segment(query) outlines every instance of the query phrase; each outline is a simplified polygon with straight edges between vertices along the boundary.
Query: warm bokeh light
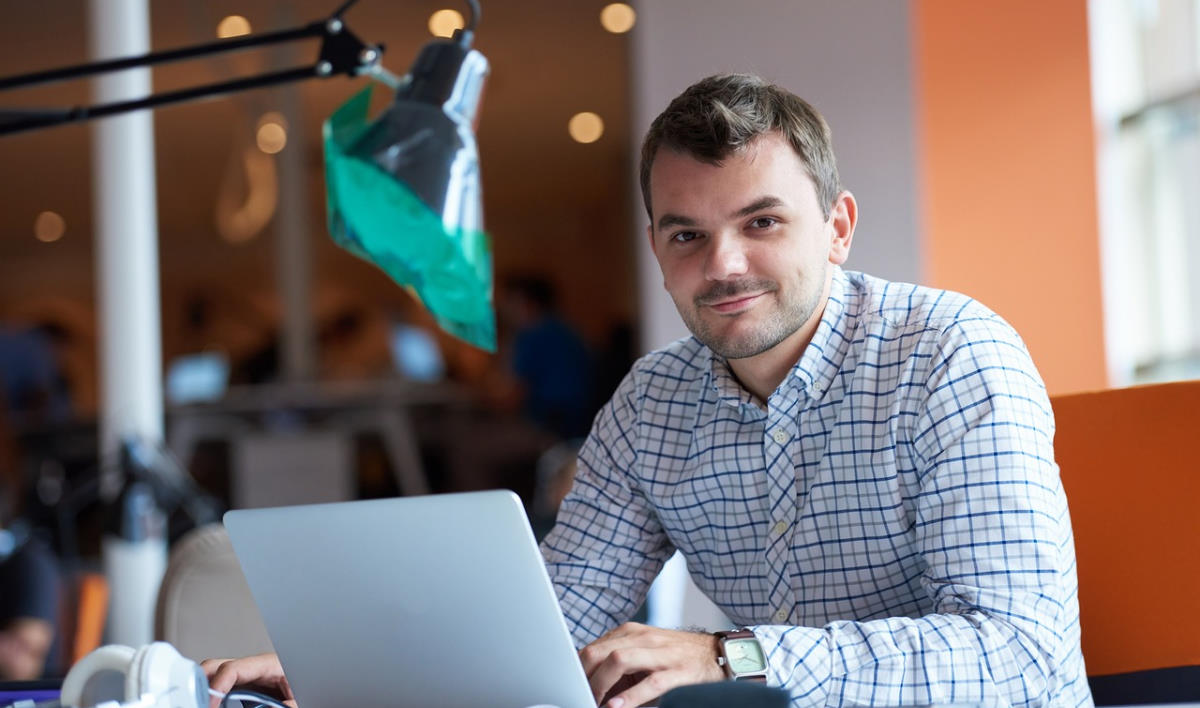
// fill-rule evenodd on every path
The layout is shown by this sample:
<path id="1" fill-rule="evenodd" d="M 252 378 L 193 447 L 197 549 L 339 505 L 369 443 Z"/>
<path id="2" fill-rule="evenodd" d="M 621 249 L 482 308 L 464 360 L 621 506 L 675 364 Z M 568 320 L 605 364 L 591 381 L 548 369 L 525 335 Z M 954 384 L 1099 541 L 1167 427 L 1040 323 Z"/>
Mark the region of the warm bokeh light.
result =
<path id="1" fill-rule="evenodd" d="M 256 144 L 261 151 L 268 154 L 274 154 L 279 152 L 285 147 L 287 140 L 287 121 L 279 112 L 270 112 L 260 117 L 256 134 Z"/>
<path id="2" fill-rule="evenodd" d="M 463 28 L 465 25 L 464 19 L 461 13 L 452 9 L 443 9 L 435 12 L 430 16 L 429 23 L 429 30 L 434 36 L 447 38 L 452 37 L 455 30 Z"/>
<path id="3" fill-rule="evenodd" d="M 51 211 L 43 211 L 36 218 L 34 224 L 34 232 L 37 239 L 42 242 L 49 243 L 59 240 L 65 234 L 65 220 L 58 214 Z"/>
<path id="4" fill-rule="evenodd" d="M 223 39 L 251 34 L 251 25 L 245 17 L 238 15 L 230 15 L 221 20 L 217 28 L 217 36 Z"/>
<path id="5" fill-rule="evenodd" d="M 618 34 L 624 33 L 632 29 L 636 21 L 636 14 L 633 8 L 625 3 L 613 3 L 604 7 L 600 15 L 601 24 L 607 31 Z"/>
<path id="6" fill-rule="evenodd" d="M 581 112 L 571 118 L 568 125 L 568 132 L 573 139 L 581 143 L 591 143 L 596 141 L 602 136 L 604 129 L 603 121 L 599 115 L 591 112 Z"/>

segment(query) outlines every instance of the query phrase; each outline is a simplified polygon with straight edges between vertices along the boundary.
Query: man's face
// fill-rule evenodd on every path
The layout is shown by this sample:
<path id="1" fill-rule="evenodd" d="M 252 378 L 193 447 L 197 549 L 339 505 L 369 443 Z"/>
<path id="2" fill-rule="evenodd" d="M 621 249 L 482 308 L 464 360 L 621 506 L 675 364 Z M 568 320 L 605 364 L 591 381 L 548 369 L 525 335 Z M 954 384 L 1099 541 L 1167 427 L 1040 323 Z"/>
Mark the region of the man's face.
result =
<path id="1" fill-rule="evenodd" d="M 675 151 L 659 150 L 651 170 L 650 186 L 653 220 L 648 233 L 664 277 L 665 286 L 690 332 L 716 353 L 728 359 L 750 358 L 771 349 L 791 336 L 819 312 L 831 264 L 844 262 L 845 249 L 834 247 L 835 230 L 831 220 L 824 218 L 813 184 L 797 154 L 780 134 L 769 132 L 715 166 Z"/>

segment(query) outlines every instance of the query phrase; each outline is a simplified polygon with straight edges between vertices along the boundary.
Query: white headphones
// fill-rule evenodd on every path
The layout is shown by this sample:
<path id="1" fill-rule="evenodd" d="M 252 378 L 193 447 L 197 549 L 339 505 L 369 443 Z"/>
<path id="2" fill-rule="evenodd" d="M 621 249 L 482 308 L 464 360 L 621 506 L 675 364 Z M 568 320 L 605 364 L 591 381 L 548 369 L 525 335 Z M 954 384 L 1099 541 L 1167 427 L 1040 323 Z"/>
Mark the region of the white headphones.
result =
<path id="1" fill-rule="evenodd" d="M 136 650 L 128 646 L 110 645 L 100 647 L 86 656 L 70 669 L 62 685 L 60 705 L 78 708 L 90 708 L 102 703 L 115 702 L 122 708 L 206 708 L 209 704 L 208 681 L 199 665 L 179 654 L 175 648 L 166 642 L 155 642 Z"/>

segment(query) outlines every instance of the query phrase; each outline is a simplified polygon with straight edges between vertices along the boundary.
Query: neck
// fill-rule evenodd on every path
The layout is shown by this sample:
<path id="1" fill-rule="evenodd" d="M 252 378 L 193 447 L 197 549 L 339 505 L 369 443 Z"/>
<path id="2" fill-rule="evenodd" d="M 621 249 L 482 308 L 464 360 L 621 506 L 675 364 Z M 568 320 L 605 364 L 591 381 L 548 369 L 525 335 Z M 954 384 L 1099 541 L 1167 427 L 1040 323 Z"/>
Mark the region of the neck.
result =
<path id="1" fill-rule="evenodd" d="M 752 357 L 728 360 L 729 367 L 737 379 L 756 399 L 764 407 L 772 394 L 800 359 L 813 338 L 827 305 L 832 279 L 832 268 L 827 275 L 817 306 L 807 321 L 793 333 L 770 349 Z"/>

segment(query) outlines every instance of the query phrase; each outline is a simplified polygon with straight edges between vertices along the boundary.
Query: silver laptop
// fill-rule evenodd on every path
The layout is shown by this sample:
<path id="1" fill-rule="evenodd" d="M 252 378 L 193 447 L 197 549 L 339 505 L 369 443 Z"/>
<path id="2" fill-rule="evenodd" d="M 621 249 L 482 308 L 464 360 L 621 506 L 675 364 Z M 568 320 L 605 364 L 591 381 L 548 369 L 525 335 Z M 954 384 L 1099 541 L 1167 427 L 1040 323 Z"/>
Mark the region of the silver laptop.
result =
<path id="1" fill-rule="evenodd" d="M 504 490 L 227 512 L 224 522 L 249 585 L 299 705 L 305 708 L 420 706 L 522 708 L 541 704 L 569 708 L 596 707 L 519 498 Z"/>

